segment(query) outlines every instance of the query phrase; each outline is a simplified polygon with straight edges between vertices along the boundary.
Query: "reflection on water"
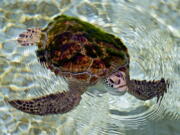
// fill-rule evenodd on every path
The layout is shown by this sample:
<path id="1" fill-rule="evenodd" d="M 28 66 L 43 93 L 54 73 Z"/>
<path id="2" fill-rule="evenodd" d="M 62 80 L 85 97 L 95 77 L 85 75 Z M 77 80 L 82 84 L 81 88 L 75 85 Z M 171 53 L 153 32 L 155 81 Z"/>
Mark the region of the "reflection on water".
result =
<path id="1" fill-rule="evenodd" d="M 130 0 L 89 0 L 85 1 L 61 0 L 28 1 L 24 0 L 1 0 L 0 3 L 0 91 L 0 125 L 1 127 L 0 134 L 4 135 L 9 134 L 15 135 L 24 134 L 37 135 L 41 134 L 64 135 L 95 135 L 99 134 L 110 135 L 122 135 L 126 134 L 131 135 L 157 135 L 161 134 L 166 135 L 174 135 L 180 133 L 179 124 L 180 126 L 180 101 L 179 97 L 180 93 L 180 54 L 179 56 L 180 48 L 180 18 L 179 14 L 180 10 L 180 4 L 179 0 L 170 1 L 142 0 L 143 1 L 135 0 L 134 2 Z M 128 48 L 131 58 L 131 78 L 153 80 L 163 77 L 169 80 L 171 85 L 160 106 L 156 103 L 156 99 L 144 102 L 137 99 L 127 93 L 121 96 L 116 96 L 102 91 L 94 89 L 94 92 L 88 92 L 83 95 L 82 101 L 78 107 L 69 113 L 62 115 L 57 115 L 41 117 L 27 114 L 17 111 L 5 102 L 7 98 L 30 97 L 52 92 L 56 91 L 60 87 L 66 87 L 61 80 L 49 71 L 45 70 L 37 61 L 35 53 L 36 47 L 27 47 L 29 48 L 20 47 L 15 40 L 17 35 L 29 27 L 43 27 L 50 20 L 52 16 L 60 13 L 64 13 L 69 15 L 76 16 L 97 25 L 107 31 L 121 37 Z"/>

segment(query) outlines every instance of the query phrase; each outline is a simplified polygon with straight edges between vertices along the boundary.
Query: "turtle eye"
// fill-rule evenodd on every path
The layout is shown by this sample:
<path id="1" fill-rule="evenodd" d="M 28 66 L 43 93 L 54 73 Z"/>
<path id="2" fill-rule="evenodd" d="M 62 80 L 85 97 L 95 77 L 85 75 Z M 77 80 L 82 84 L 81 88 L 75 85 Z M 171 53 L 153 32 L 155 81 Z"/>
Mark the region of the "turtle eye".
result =
<path id="1" fill-rule="evenodd" d="M 118 72 L 118 74 L 116 74 L 117 77 L 122 78 L 123 76 L 121 72 Z"/>
<path id="2" fill-rule="evenodd" d="M 122 83 L 121 82 L 120 78 L 118 81 L 118 84 Z"/>
<path id="3" fill-rule="evenodd" d="M 108 80 L 112 83 L 113 83 L 115 82 L 111 79 Z"/>

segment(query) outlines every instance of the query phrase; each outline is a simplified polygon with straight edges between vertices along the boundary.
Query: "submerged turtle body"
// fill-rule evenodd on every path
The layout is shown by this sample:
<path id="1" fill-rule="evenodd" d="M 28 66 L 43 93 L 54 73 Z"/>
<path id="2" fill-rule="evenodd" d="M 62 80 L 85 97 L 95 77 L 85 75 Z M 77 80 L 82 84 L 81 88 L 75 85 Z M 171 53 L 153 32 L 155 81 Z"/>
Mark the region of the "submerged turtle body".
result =
<path id="1" fill-rule="evenodd" d="M 22 33 L 18 39 L 18 42 L 23 46 L 37 44 L 38 48 L 36 52 L 37 56 L 39 59 L 40 63 L 44 65 L 58 76 L 63 76 L 68 80 L 69 90 L 65 92 L 61 93 L 56 93 L 37 98 L 32 99 L 28 100 L 13 100 L 8 102 L 16 108 L 22 111 L 33 114 L 42 115 L 60 113 L 64 113 L 69 111 L 79 104 L 82 95 L 87 89 L 87 87 L 91 86 L 99 82 L 100 80 L 105 79 L 107 84 L 116 89 L 120 91 L 123 90 L 127 90 L 131 94 L 142 100 L 147 100 L 157 96 L 158 98 L 162 96 L 163 97 L 164 92 L 166 92 L 168 84 L 162 79 L 158 81 L 154 81 L 150 82 L 144 81 L 130 80 L 129 73 L 129 64 L 130 58 L 127 49 L 120 39 L 116 37 L 111 34 L 105 32 L 91 24 L 80 20 L 74 17 L 64 16 L 66 15 L 61 15 L 54 18 L 43 30 L 35 28 L 30 29 L 26 32 Z"/>
<path id="2" fill-rule="evenodd" d="M 82 21 L 76 18 L 64 16 L 57 16 L 46 28 L 42 30 L 43 35 L 38 45 L 39 48 L 37 52 L 40 58 L 40 62 L 45 62 L 48 67 L 56 74 L 62 75 L 68 77 L 76 78 L 78 80 L 82 81 L 88 85 L 96 83 L 100 78 L 105 77 L 111 74 L 120 67 L 128 63 L 129 56 L 127 50 L 127 49 L 119 39 L 112 35 L 104 32 L 90 24 Z"/>

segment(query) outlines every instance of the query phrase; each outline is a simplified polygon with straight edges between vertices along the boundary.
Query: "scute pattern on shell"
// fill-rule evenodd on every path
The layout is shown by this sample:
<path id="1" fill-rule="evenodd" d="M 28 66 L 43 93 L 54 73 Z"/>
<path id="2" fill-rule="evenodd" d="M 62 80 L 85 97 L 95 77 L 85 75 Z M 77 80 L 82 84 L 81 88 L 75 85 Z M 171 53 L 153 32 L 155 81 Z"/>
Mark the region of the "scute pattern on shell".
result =
<path id="1" fill-rule="evenodd" d="M 89 83 L 93 83 L 100 77 L 104 77 L 108 75 L 123 65 L 128 63 L 129 57 L 127 49 L 119 39 L 114 36 L 103 31 L 88 23 L 73 17 L 69 17 L 62 15 L 54 19 L 46 28 L 42 30 L 46 34 L 48 38 L 42 35 L 41 41 L 38 45 L 39 49 L 38 48 L 37 55 L 39 56 L 40 62 L 44 62 L 47 67 L 57 74 L 58 74 L 70 77 L 74 77 L 79 80 L 83 80 Z M 45 42 L 43 41 L 49 39 Z M 44 48 L 41 46 L 45 46 Z"/>

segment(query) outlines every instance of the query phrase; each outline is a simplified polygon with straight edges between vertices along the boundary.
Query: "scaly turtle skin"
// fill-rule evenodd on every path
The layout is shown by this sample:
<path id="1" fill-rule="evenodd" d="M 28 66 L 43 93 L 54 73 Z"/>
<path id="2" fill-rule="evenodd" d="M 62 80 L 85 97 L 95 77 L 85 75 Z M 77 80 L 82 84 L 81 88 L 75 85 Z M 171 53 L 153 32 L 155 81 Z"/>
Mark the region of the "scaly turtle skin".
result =
<path id="1" fill-rule="evenodd" d="M 154 97 L 161 98 L 167 90 L 168 84 L 164 79 L 157 81 L 148 82 L 146 81 L 130 80 L 129 73 L 129 64 L 130 60 L 127 48 L 125 46 L 120 39 L 112 35 L 105 32 L 89 23 L 83 21 L 76 18 L 63 15 L 61 15 L 54 18 L 44 29 L 34 28 L 29 29 L 25 32 L 19 35 L 18 42 L 23 46 L 27 46 L 36 44 L 38 46 L 38 50 L 36 52 L 38 58 L 40 62 L 57 75 L 65 77 L 68 80 L 69 90 L 61 93 L 56 93 L 32 99 L 26 100 L 12 100 L 8 102 L 16 108 L 24 112 L 37 115 L 44 115 L 51 114 L 64 113 L 69 111 L 79 104 L 82 95 L 87 89 L 89 87 L 96 84 L 101 80 L 106 80 L 106 84 L 114 88 L 118 91 L 122 91 L 127 90 L 131 94 L 142 100 L 147 100 Z"/>

